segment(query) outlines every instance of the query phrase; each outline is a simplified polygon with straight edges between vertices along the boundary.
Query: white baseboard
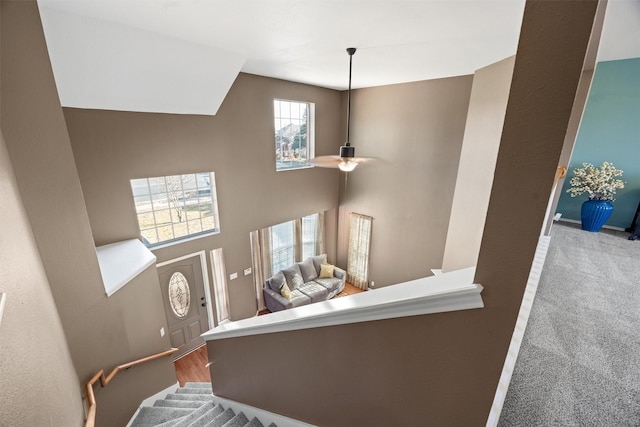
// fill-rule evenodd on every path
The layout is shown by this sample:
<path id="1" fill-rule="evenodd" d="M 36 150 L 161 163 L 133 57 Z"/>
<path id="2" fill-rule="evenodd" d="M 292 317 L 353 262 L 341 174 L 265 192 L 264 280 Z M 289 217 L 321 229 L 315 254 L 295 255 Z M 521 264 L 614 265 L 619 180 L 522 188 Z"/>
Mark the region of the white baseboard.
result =
<path id="1" fill-rule="evenodd" d="M 576 220 L 564 218 L 562 218 L 557 222 L 565 222 L 577 224 L 581 224 L 581 220 Z M 625 231 L 625 228 L 613 226 L 605 225 L 602 228 L 614 230 L 619 231 Z"/>
<path id="2" fill-rule="evenodd" d="M 508 351 L 490 412 L 486 425 L 486 427 L 496 427 L 498 423 L 518 355 L 533 303 L 537 290 L 544 262 L 548 251 L 551 238 L 548 236 L 541 236 L 539 240 L 534 258 L 516 323 Z"/>
<path id="3" fill-rule="evenodd" d="M 6 293 L 0 293 L 0 322 L 1 324 L 2 317 L 4 310 L 6 299 Z"/>

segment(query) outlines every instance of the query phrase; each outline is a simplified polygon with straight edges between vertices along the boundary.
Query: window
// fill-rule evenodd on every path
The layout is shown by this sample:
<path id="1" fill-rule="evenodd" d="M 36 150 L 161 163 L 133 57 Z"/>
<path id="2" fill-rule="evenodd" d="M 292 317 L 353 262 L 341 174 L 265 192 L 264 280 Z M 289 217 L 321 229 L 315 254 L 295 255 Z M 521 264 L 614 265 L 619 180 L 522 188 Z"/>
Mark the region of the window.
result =
<path id="1" fill-rule="evenodd" d="M 259 310 L 265 309 L 262 288 L 264 281 L 278 271 L 288 267 L 297 261 L 301 261 L 311 256 L 324 253 L 324 214 L 322 212 L 255 231 L 250 233 L 252 256 L 252 264 L 254 275 L 254 282 Z"/>
<path id="2" fill-rule="evenodd" d="M 277 171 L 311 167 L 309 160 L 314 157 L 314 103 L 309 103 L 274 99 L 274 106 L 276 166 Z"/>
<path id="3" fill-rule="evenodd" d="M 148 246 L 152 246 L 162 243 L 174 241 L 192 236 L 219 232 L 219 224 L 214 173 L 206 172 L 171 176 L 136 179 L 131 180 L 131 184 L 140 232 L 144 243 Z"/>
<path id="4" fill-rule="evenodd" d="M 318 240 L 322 238 L 319 232 L 319 214 L 309 215 L 301 219 L 301 225 L 302 229 L 301 231 L 302 245 L 301 250 L 302 252 L 300 260 L 304 260 L 311 256 L 317 256 Z"/>
<path id="5" fill-rule="evenodd" d="M 281 270 L 294 263 L 295 259 L 294 221 L 288 221 L 288 222 L 276 225 L 269 228 L 271 245 L 271 263 L 274 270 L 275 271 Z"/>

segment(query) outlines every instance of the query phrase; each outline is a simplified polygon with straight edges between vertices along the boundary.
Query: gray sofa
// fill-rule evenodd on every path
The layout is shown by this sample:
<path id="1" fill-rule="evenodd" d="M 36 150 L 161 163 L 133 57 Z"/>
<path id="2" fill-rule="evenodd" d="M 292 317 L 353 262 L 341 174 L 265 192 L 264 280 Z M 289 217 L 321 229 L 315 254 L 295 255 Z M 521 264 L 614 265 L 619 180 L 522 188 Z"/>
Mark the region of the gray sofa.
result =
<path id="1" fill-rule="evenodd" d="M 263 287 L 265 306 L 272 312 L 288 309 L 330 299 L 339 293 L 345 288 L 346 272 L 338 267 L 333 266 L 333 277 L 320 278 L 321 264 L 327 264 L 325 255 L 314 256 L 278 272 L 264 282 Z M 280 292 L 286 282 L 291 294 L 291 299 L 286 299 Z"/>

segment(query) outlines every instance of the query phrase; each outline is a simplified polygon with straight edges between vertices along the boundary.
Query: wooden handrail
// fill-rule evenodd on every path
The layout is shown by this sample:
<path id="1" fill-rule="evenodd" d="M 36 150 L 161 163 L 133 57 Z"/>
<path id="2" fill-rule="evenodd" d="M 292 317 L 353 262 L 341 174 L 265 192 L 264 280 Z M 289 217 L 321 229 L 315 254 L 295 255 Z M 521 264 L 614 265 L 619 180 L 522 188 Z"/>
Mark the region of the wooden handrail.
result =
<path id="1" fill-rule="evenodd" d="M 97 407 L 93 386 L 99 380 L 102 387 L 105 387 L 115 376 L 119 371 L 176 353 L 179 349 L 175 348 L 170 348 L 172 349 L 149 356 L 126 363 L 119 365 L 113 369 L 109 375 L 105 377 L 104 370 L 99 371 L 85 384 L 85 388 L 88 404 L 88 409 L 87 418 L 85 423 L 85 427 L 94 427 Z"/>

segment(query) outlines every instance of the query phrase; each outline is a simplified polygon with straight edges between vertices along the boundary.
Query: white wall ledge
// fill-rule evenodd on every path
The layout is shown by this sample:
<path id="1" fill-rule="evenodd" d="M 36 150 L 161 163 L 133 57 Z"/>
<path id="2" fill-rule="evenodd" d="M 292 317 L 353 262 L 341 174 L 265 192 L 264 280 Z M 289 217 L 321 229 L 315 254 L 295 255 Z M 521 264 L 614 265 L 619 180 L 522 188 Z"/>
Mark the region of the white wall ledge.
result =
<path id="1" fill-rule="evenodd" d="M 156 262 L 156 257 L 139 239 L 132 239 L 97 247 L 96 251 L 105 289 L 107 296 L 111 296 L 134 278 Z"/>
<path id="2" fill-rule="evenodd" d="M 481 296 L 482 286 L 473 282 L 475 266 L 434 276 L 419 279 L 370 291 L 317 303 L 266 315 L 228 323 L 214 328 L 202 335 L 207 340 L 213 340 L 305 329 L 428 314 L 482 308 L 484 304 Z"/>

